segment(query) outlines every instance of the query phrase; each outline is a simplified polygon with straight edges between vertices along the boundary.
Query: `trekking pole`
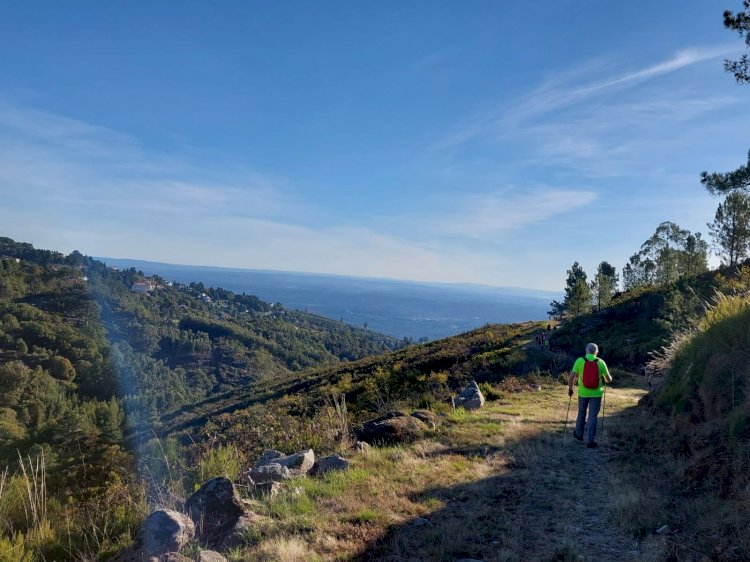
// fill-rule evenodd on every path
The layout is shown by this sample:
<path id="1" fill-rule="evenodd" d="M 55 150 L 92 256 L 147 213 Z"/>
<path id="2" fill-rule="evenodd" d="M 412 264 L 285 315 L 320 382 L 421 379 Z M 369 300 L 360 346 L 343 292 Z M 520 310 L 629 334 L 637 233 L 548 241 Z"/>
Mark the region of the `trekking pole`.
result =
<path id="1" fill-rule="evenodd" d="M 605 435 L 605 427 L 604 422 L 605 418 L 606 398 L 606 389 L 607 387 L 605 383 L 604 385 L 603 395 L 602 402 L 602 411 L 601 409 L 602 415 L 601 423 L 602 429 L 602 444 L 604 443 Z"/>
<path id="2" fill-rule="evenodd" d="M 570 395 L 569 398 L 569 402 L 567 410 L 565 424 L 561 442 L 561 446 L 564 446 L 564 438 L 567 431 L 567 426 L 570 408 L 572 400 L 572 395 Z"/>

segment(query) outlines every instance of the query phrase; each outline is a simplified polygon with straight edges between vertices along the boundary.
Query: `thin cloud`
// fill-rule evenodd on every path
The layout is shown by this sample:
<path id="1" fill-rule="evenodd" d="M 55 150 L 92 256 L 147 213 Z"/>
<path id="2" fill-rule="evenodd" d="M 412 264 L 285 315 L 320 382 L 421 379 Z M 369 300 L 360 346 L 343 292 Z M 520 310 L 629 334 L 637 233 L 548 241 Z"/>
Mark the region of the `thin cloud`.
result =
<path id="1" fill-rule="evenodd" d="M 540 188 L 526 191 L 515 191 L 498 194 L 469 197 L 461 210 L 456 213 L 454 217 L 446 222 L 445 231 L 450 234 L 477 239 L 487 239 L 511 231 L 543 222 L 593 203 L 598 195 L 592 191 Z"/>
<path id="2" fill-rule="evenodd" d="M 650 80 L 705 61 L 723 57 L 737 50 L 736 46 L 722 45 L 723 46 L 692 48 L 679 51 L 668 59 L 640 69 L 600 79 L 590 79 L 578 84 L 568 82 L 570 78 L 580 76 L 583 71 L 577 70 L 561 75 L 526 95 L 517 103 L 501 107 L 477 116 L 453 133 L 433 144 L 429 149 L 436 150 L 456 148 L 481 136 L 499 134 L 547 114 L 574 106 L 609 91 L 626 89 Z M 599 62 L 594 65 L 590 65 L 586 68 L 599 71 L 603 65 Z"/>
<path id="3" fill-rule="evenodd" d="M 222 173 L 195 166 L 170 155 L 147 154 L 134 138 L 117 131 L 31 108 L 14 106 L 4 102 L 0 106 L 0 141 L 5 149 L 0 154 L 0 190 L 8 200 L 55 205 L 61 210 L 70 207 L 89 214 L 109 212 L 148 214 L 179 214 L 187 217 L 213 214 L 267 216 L 287 216 L 303 213 L 302 204 L 286 193 L 274 181 L 255 172 L 230 168 Z"/>

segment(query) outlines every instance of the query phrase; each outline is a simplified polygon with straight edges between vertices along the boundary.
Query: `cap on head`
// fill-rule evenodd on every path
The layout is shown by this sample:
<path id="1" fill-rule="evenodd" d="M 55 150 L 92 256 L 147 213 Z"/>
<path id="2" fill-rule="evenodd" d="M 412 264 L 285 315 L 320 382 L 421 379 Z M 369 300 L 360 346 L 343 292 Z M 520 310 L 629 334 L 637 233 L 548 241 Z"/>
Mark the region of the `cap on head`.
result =
<path id="1" fill-rule="evenodd" d="M 594 343 L 588 343 L 586 347 L 586 352 L 587 354 L 596 355 L 598 352 L 598 346 Z"/>

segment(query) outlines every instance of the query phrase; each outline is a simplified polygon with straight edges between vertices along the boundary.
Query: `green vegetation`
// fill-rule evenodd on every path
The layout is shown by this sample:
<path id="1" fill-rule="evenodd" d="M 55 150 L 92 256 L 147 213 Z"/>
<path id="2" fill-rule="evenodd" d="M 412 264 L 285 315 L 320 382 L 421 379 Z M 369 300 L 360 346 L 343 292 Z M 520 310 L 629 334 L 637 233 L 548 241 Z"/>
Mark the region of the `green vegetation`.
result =
<path id="1" fill-rule="evenodd" d="M 0 237 L 0 407 L 0 472 L 6 467 L 0 489 L 0 535 L 23 560 L 27 552 L 40 559 L 96 558 L 130 541 L 151 498 L 160 493 L 166 480 L 175 482 L 175 488 L 187 489 L 204 476 L 221 472 L 236 475 L 241 459 L 225 448 L 213 449 L 180 478 L 172 474 L 170 460 L 177 466 L 186 462 L 183 447 L 174 441 L 154 442 L 152 433 L 159 430 L 161 414 L 238 387 L 292 376 L 295 371 L 319 365 L 333 365 L 397 347 L 394 339 L 310 314 L 288 311 L 252 296 L 196 284 L 173 286 L 157 276 L 148 280 L 153 290 L 145 294 L 132 291 L 133 283 L 146 281 L 136 270 L 117 271 L 76 252 L 66 256 Z"/>

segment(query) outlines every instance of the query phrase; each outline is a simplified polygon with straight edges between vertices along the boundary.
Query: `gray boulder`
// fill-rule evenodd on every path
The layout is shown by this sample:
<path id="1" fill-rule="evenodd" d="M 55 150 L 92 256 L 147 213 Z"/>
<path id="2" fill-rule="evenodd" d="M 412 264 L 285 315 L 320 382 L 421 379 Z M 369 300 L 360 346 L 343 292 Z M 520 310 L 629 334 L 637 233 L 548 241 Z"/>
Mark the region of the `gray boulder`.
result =
<path id="1" fill-rule="evenodd" d="M 476 381 L 472 381 L 455 399 L 455 407 L 462 407 L 467 410 L 475 410 L 480 408 L 485 404 L 485 399 Z"/>
<path id="2" fill-rule="evenodd" d="M 139 531 L 134 550 L 130 555 L 132 560 L 137 560 L 140 553 L 142 559 L 148 559 L 152 557 L 159 557 L 168 553 L 177 552 L 191 541 L 195 536 L 195 526 L 193 522 L 187 515 L 171 510 L 160 510 L 152 513 L 145 519 Z M 128 559 L 126 554 L 122 559 Z"/>
<path id="3" fill-rule="evenodd" d="M 201 550 L 194 562 L 227 562 L 227 560 L 224 556 L 217 552 L 209 550 Z"/>
<path id="4" fill-rule="evenodd" d="M 315 455 L 313 449 L 309 449 L 304 451 L 279 458 L 274 459 L 274 461 L 289 469 L 294 475 L 307 475 L 312 468 L 315 462 Z"/>
<path id="5" fill-rule="evenodd" d="M 388 413 L 381 417 L 370 420 L 355 428 L 354 433 L 358 440 L 366 442 L 370 444 L 390 444 L 404 442 L 416 439 L 421 437 L 426 427 L 424 423 L 416 418 L 399 411 L 396 411 Z"/>
<path id="6" fill-rule="evenodd" d="M 285 488 L 285 484 L 275 481 L 270 481 L 256 484 L 250 488 L 250 492 L 254 498 L 274 498 Z"/>
<path id="7" fill-rule="evenodd" d="M 311 472 L 312 474 L 322 476 L 329 472 L 349 470 L 348 469 L 350 465 L 350 461 L 338 455 L 332 455 L 318 459 Z"/>
<path id="8" fill-rule="evenodd" d="M 201 538 L 208 544 L 212 544 L 220 540 L 224 534 L 228 531 L 245 512 L 238 493 L 233 483 L 226 477 L 217 477 L 203 484 L 186 502 L 186 508 L 191 518 L 199 526 Z"/>
<path id="9" fill-rule="evenodd" d="M 266 484 L 273 482 L 281 482 L 291 478 L 294 476 L 288 468 L 278 463 L 270 462 L 271 463 L 259 466 L 254 466 L 247 474 L 254 485 Z"/>
<path id="10" fill-rule="evenodd" d="M 299 476 L 306 476 L 312 468 L 315 462 L 315 456 L 312 449 L 289 455 L 285 455 L 279 451 L 271 450 L 265 451 L 247 474 L 254 484 L 261 484 L 269 482 L 280 482 L 287 479 Z"/>

